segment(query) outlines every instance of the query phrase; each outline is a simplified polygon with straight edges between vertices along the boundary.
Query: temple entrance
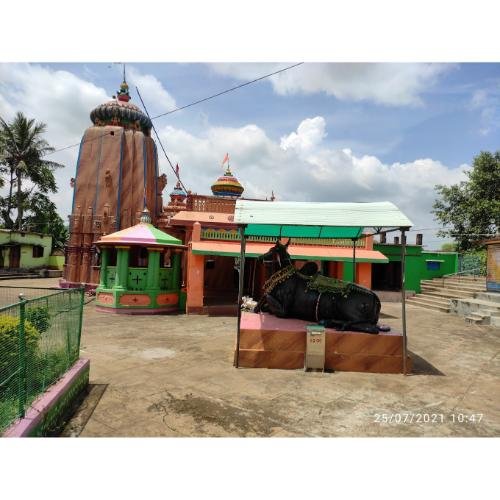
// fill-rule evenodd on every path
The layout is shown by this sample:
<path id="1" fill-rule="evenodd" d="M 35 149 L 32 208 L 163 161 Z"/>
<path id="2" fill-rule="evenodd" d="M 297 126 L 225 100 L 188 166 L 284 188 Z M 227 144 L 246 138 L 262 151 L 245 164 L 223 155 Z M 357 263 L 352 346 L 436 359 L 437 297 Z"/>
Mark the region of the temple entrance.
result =
<path id="1" fill-rule="evenodd" d="M 386 264 L 372 264 L 372 289 L 383 291 L 401 291 L 401 262 L 390 262 Z"/>
<path id="2" fill-rule="evenodd" d="M 214 255 L 213 256 L 207 255 L 205 259 L 204 286 L 204 306 L 227 306 L 232 305 L 236 306 L 238 298 L 238 287 L 239 279 L 238 264 L 238 259 L 234 257 Z M 255 259 L 246 258 L 245 263 L 245 273 L 244 294 L 251 294 L 253 270 L 255 265 Z"/>

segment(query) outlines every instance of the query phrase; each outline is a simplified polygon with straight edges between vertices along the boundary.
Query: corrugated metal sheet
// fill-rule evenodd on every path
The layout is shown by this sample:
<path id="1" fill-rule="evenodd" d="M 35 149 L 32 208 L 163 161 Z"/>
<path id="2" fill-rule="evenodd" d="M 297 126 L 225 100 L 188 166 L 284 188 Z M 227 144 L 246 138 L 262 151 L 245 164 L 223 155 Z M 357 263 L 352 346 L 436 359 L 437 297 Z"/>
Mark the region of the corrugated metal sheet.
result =
<path id="1" fill-rule="evenodd" d="M 238 224 L 259 225 L 314 226 L 345 227 L 383 227 L 387 228 L 400 227 L 412 227 L 412 223 L 392 202 L 361 203 L 297 202 L 275 202 L 236 200 L 234 222 Z"/>
<path id="2" fill-rule="evenodd" d="M 318 245 L 289 245 L 288 251 L 292 259 L 297 260 L 312 260 L 343 261 L 352 262 L 353 254 L 352 249 Z M 209 255 L 218 255 L 232 257 L 240 257 L 240 242 L 203 241 L 192 243 L 192 250 L 193 254 Z M 367 262 L 386 263 L 390 260 L 380 252 L 373 250 L 356 249 L 356 262 Z M 255 243 L 251 242 L 246 245 L 245 255 L 248 257 L 258 257 L 268 252 L 273 245 L 268 243 Z"/>
<path id="3" fill-rule="evenodd" d="M 310 226 L 288 225 L 266 224 L 250 224 L 245 229 L 245 235 L 250 236 L 261 236 L 301 238 L 338 238 L 357 239 L 362 235 L 363 227 L 355 226 L 336 227 L 328 226 Z"/>

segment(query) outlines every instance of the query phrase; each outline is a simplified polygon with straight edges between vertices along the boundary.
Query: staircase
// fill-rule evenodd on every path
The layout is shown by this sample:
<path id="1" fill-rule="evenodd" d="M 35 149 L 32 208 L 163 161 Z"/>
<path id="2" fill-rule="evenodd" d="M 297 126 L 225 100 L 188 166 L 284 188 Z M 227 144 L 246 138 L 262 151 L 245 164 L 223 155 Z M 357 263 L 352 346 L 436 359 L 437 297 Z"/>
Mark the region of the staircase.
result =
<path id="1" fill-rule="evenodd" d="M 459 301 L 473 299 L 478 294 L 486 291 L 485 277 L 463 276 L 451 276 L 449 277 L 435 278 L 431 280 L 421 280 L 421 293 L 409 298 L 406 303 L 419 307 L 436 310 L 447 313 L 451 311 L 452 301 Z"/>
<path id="2" fill-rule="evenodd" d="M 32 270 L 22 269 L 21 267 L 16 269 L 0 269 L 0 280 L 20 279 L 25 278 L 30 279 L 39 278 L 41 277 L 40 273 Z"/>
<path id="3" fill-rule="evenodd" d="M 496 326 L 500 326 L 500 294 L 496 293 L 491 293 L 481 292 L 474 295 L 474 298 L 466 299 L 451 299 L 451 305 L 450 312 L 464 317 L 467 322 L 475 324 L 480 324 Z"/>

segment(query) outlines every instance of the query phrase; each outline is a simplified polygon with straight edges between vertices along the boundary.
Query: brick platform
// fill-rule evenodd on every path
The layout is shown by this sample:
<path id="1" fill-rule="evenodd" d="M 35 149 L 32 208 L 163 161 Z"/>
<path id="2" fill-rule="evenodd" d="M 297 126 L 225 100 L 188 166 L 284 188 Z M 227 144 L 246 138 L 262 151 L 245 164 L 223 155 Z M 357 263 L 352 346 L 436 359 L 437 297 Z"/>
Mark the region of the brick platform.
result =
<path id="1" fill-rule="evenodd" d="M 306 327 L 310 322 L 294 319 L 281 319 L 265 313 L 258 314 L 243 312 L 241 320 L 239 367 L 294 369 L 304 368 L 304 359 L 306 347 Z M 348 371 L 382 373 L 403 373 L 403 338 L 401 333 L 392 331 L 373 334 L 349 331 L 338 331 L 326 328 L 326 353 L 325 368 L 340 371 Z M 411 358 L 407 356 L 407 373 L 411 372 Z"/>

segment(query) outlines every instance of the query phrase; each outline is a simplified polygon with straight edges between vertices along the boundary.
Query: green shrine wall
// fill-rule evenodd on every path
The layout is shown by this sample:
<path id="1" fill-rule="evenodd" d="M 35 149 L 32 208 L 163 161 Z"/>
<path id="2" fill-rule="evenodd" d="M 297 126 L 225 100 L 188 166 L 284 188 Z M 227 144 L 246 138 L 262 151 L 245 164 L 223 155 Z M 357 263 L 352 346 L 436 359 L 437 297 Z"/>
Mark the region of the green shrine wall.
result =
<path id="1" fill-rule="evenodd" d="M 111 309 L 124 312 L 126 310 L 142 310 L 152 312 L 175 311 L 182 307 L 180 289 L 180 254 L 176 253 L 172 255 L 172 267 L 160 267 L 160 252 L 155 250 L 148 252 L 148 267 L 128 267 L 129 256 L 127 248 L 119 248 L 116 266 L 107 266 L 108 257 L 107 252 L 103 251 L 101 270 L 100 283 L 96 290 L 96 303 L 100 308 Z"/>

